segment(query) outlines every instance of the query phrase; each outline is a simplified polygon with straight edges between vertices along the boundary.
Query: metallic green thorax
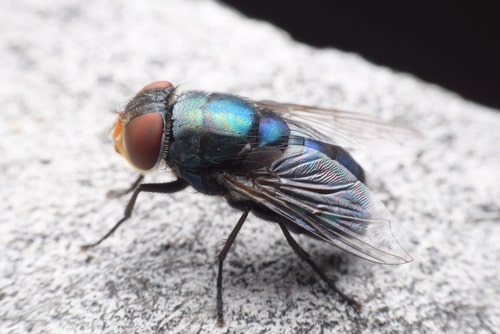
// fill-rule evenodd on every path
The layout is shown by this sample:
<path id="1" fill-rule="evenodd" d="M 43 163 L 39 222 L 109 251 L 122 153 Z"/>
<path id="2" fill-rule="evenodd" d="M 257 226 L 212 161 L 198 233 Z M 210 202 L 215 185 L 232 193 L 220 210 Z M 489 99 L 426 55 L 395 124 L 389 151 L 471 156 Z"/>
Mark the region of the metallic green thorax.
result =
<path id="1" fill-rule="evenodd" d="M 168 149 L 168 161 L 170 166 L 185 178 L 189 180 L 194 187 L 203 192 L 207 192 L 208 181 L 200 179 L 200 173 L 212 170 L 238 168 L 245 157 L 253 156 L 257 157 L 259 152 L 283 148 L 288 141 L 289 129 L 285 122 L 273 112 L 266 110 L 259 110 L 251 103 L 242 98 L 224 94 L 209 94 L 202 92 L 192 91 L 180 96 L 172 108 L 171 124 L 171 142 Z M 214 185 L 209 185 L 212 190 Z"/>

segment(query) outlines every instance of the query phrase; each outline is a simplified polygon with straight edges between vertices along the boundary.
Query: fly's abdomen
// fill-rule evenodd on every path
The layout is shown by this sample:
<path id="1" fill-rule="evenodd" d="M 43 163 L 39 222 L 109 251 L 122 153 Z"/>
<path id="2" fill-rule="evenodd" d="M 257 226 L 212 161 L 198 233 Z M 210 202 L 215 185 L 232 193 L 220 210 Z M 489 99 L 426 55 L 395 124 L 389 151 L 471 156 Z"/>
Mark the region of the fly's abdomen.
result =
<path id="1" fill-rule="evenodd" d="M 288 140 L 290 132 L 288 125 L 286 124 L 284 120 L 274 113 L 268 110 L 261 110 L 259 114 L 259 125 L 257 137 L 258 147 L 281 147 L 285 146 Z"/>
<path id="2" fill-rule="evenodd" d="M 365 184 L 365 174 L 363 169 L 354 159 L 347 151 L 339 146 L 321 142 L 319 141 L 306 138 L 296 137 L 291 137 L 289 143 L 291 145 L 298 145 L 303 146 L 304 153 L 302 158 L 304 159 L 308 155 L 304 154 L 309 150 L 314 150 L 322 153 L 326 155 L 327 157 L 336 161 L 349 171 L 357 179 Z"/>

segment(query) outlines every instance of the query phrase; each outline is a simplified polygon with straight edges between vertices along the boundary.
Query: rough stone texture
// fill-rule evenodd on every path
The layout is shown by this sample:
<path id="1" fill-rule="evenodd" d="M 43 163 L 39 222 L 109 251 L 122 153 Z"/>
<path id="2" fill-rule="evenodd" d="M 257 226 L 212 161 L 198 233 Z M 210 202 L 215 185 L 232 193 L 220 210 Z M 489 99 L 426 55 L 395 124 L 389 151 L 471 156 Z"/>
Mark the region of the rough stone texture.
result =
<path id="1" fill-rule="evenodd" d="M 266 23 L 251 20 L 212 1 L 135 1 L 15 0 L 0 3 L 0 103 L 2 107 L 0 127 L 0 333 L 149 333 L 153 332 L 198 333 L 495 333 L 500 329 L 500 225 L 500 114 L 412 77 L 370 64 L 358 56 L 331 49 L 318 50 L 296 43 L 284 33 Z M 250 217 L 226 262 L 224 284 L 226 327 L 215 328 L 215 255 L 240 215 L 222 201 L 187 190 L 170 196 L 141 196 L 134 217 L 98 248 L 81 253 L 78 246 L 102 236 L 120 216 L 128 198 L 106 199 L 106 191 L 128 186 L 135 174 L 113 151 L 108 135 L 117 109 L 144 84 L 161 79 L 169 80 L 186 88 L 226 91 L 255 98 L 343 108 L 409 123 L 427 137 L 408 146 L 385 149 L 381 143 L 357 153 L 373 179 L 373 188 L 394 214 L 398 237 L 415 260 L 410 264 L 392 267 L 371 264 L 344 254 L 337 258 L 333 247 L 305 238 L 298 238 L 330 275 L 339 275 L 339 286 L 365 304 L 360 314 L 345 305 L 289 249 L 277 226 Z M 155 179 L 172 179 L 166 172 Z"/>

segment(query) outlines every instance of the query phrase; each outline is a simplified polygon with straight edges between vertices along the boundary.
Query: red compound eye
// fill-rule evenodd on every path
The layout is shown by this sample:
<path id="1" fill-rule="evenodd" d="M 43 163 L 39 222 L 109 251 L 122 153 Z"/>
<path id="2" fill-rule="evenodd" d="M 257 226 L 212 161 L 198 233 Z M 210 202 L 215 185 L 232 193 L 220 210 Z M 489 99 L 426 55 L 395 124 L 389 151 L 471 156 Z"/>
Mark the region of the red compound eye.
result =
<path id="1" fill-rule="evenodd" d="M 149 84 L 142 88 L 137 94 L 139 94 L 145 91 L 155 89 L 165 89 L 171 87 L 172 87 L 172 83 L 171 83 L 167 81 L 158 81 Z"/>
<path id="2" fill-rule="evenodd" d="M 147 113 L 149 114 L 140 115 L 133 119 L 127 124 L 125 134 L 125 143 L 130 162 L 137 168 L 143 170 L 150 170 L 155 166 L 160 156 L 161 152 L 160 153 L 162 142 L 164 124 L 162 115 L 159 113 Z"/>

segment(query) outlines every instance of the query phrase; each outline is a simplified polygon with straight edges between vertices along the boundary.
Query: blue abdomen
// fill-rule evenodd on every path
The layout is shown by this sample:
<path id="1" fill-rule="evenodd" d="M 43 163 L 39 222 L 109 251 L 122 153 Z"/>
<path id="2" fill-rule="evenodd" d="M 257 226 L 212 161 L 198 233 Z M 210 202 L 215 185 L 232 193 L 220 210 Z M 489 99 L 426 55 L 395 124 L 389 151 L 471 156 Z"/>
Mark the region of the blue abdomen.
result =
<path id="1" fill-rule="evenodd" d="M 306 147 L 314 149 L 321 152 L 325 154 L 329 157 L 337 161 L 348 170 L 359 180 L 365 184 L 365 176 L 363 168 L 357 163 L 347 151 L 342 148 L 338 146 L 324 143 L 320 142 L 314 140 L 306 139 L 304 143 Z"/>
<path id="2" fill-rule="evenodd" d="M 308 150 L 314 150 L 322 153 L 331 159 L 335 160 L 339 163 L 361 182 L 365 183 L 366 179 L 365 174 L 363 169 L 354 159 L 347 151 L 339 146 L 321 142 L 316 140 L 301 137 L 297 136 L 298 137 L 293 136 L 289 141 L 289 145 L 296 145 L 303 146 L 304 153 Z M 304 160 L 306 156 L 308 155 L 304 154 Z"/>

